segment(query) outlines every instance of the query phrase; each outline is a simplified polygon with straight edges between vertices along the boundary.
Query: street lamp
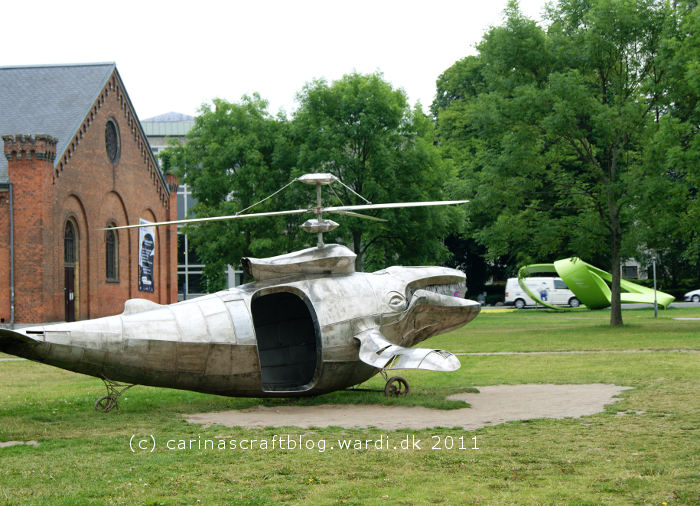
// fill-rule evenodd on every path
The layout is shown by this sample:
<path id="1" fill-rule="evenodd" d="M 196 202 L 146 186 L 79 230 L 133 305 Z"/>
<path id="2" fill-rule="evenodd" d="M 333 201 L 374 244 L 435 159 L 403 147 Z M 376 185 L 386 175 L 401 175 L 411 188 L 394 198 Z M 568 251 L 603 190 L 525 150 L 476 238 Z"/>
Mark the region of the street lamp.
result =
<path id="1" fill-rule="evenodd" d="M 658 317 L 658 308 L 657 301 L 656 288 L 657 290 L 656 283 L 656 254 L 652 254 L 653 265 L 654 287 L 654 301 L 655 317 Z"/>

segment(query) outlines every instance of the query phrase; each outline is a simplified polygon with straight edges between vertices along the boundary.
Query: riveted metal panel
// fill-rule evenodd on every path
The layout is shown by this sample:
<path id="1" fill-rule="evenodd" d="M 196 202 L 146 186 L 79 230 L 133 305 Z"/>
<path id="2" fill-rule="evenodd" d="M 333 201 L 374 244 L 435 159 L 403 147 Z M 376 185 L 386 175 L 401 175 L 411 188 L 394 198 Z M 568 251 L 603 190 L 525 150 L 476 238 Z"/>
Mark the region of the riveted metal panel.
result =
<path id="1" fill-rule="evenodd" d="M 236 342 L 245 345 L 252 345 L 256 344 L 255 336 L 252 319 L 244 300 L 237 300 L 233 301 L 230 301 L 225 304 L 228 310 L 235 329 Z"/>
<path id="2" fill-rule="evenodd" d="M 177 355 L 177 371 L 182 372 L 187 372 L 203 374 L 205 372 L 207 360 L 209 353 L 209 343 L 198 343 L 182 342 L 176 343 Z"/>
<path id="3" fill-rule="evenodd" d="M 180 333 L 176 319 L 174 314 L 170 307 L 163 307 L 163 308 L 146 311 L 139 313 L 121 316 L 123 324 L 123 334 L 125 339 L 147 339 L 169 341 L 180 341 Z"/>
<path id="4" fill-rule="evenodd" d="M 148 352 L 143 361 L 143 366 L 146 370 L 157 371 L 172 371 L 175 360 L 175 351 L 176 343 L 168 341 L 150 340 L 148 343 Z"/>
<path id="5" fill-rule="evenodd" d="M 315 309 L 319 324 L 323 326 L 341 322 L 370 314 L 375 314 L 379 312 L 376 297 L 371 287 L 363 275 L 356 274 L 329 278 L 322 278 L 304 282 L 301 289 L 306 292 Z"/>
<path id="6" fill-rule="evenodd" d="M 85 349 L 82 359 L 83 362 L 94 365 L 103 366 L 105 362 L 106 351 L 97 349 L 89 349 Z"/>
<path id="7" fill-rule="evenodd" d="M 206 376 L 202 377 L 198 390 L 202 392 L 228 396 L 245 397 L 259 397 L 261 394 L 261 380 L 259 372 L 246 373 L 227 376 Z"/>
<path id="8" fill-rule="evenodd" d="M 178 328 L 181 336 L 186 336 L 186 338 L 178 340 L 194 343 L 209 343 L 209 336 L 207 323 L 199 305 L 195 302 L 179 303 L 176 308 L 174 306 L 172 312 L 177 322 Z"/>
<path id="9" fill-rule="evenodd" d="M 148 354 L 149 344 L 147 340 L 141 339 L 124 339 L 124 349 L 120 360 L 121 365 L 120 369 L 123 367 L 143 368 L 144 361 Z"/>
<path id="10" fill-rule="evenodd" d="M 45 363 L 70 370 L 74 370 L 77 363 L 81 361 L 84 350 L 82 347 L 52 343 L 47 354 L 50 358 L 45 361 Z"/>
<path id="11" fill-rule="evenodd" d="M 197 303 L 207 323 L 207 327 L 209 335 L 209 342 L 226 343 L 231 343 L 235 342 L 235 336 L 232 322 L 225 304 L 222 300 L 217 297 L 205 300 Z"/>
<path id="12" fill-rule="evenodd" d="M 177 374 L 176 379 L 175 387 L 179 389 L 196 391 L 200 391 L 200 386 L 205 377 L 203 373 L 187 373 L 181 372 Z"/>
<path id="13" fill-rule="evenodd" d="M 208 376 L 225 376 L 252 373 L 259 373 L 260 369 L 256 347 L 251 345 L 211 344 L 205 374 Z"/>
<path id="14" fill-rule="evenodd" d="M 85 340 L 80 338 L 79 334 L 72 336 L 71 332 L 61 331 L 56 332 L 52 331 L 48 331 L 44 333 L 44 338 L 45 342 L 49 343 L 53 343 L 59 345 L 69 345 L 76 344 Z"/>
<path id="15" fill-rule="evenodd" d="M 214 375 L 224 376 L 232 374 L 232 362 L 233 352 L 231 344 L 213 343 L 209 346 L 210 349 L 205 370 L 205 374 L 209 376 Z"/>
<path id="16" fill-rule="evenodd" d="M 332 324 L 321 327 L 322 341 L 322 346 L 324 350 L 328 347 L 341 347 L 354 346 L 355 342 L 354 335 L 357 333 L 354 328 L 352 321 L 346 321 Z"/>
<path id="17" fill-rule="evenodd" d="M 323 362 L 350 362 L 358 360 L 359 350 L 359 346 L 338 346 L 334 347 L 323 347 Z"/>

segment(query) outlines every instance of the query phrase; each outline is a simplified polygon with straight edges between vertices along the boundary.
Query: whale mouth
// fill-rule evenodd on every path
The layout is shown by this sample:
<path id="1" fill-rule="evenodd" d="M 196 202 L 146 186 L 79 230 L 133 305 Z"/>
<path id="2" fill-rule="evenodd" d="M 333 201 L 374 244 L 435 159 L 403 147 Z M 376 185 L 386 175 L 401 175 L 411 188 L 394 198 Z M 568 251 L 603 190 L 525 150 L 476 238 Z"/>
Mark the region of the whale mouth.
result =
<path id="1" fill-rule="evenodd" d="M 464 298 L 467 290 L 466 285 L 466 281 L 460 281 L 455 283 L 439 284 L 432 284 L 422 287 L 415 286 L 413 287 L 409 286 L 407 290 L 408 299 L 409 305 L 416 291 L 420 290 L 424 290 L 438 294 L 443 295 L 460 298 Z"/>

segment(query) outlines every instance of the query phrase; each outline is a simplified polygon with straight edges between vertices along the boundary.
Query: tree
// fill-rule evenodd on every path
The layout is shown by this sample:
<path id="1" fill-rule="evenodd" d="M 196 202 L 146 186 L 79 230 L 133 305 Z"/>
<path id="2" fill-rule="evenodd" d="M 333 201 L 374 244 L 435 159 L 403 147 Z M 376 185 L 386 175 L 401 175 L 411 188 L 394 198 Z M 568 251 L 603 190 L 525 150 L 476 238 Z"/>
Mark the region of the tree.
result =
<path id="1" fill-rule="evenodd" d="M 169 155 L 169 163 L 175 167 L 181 182 L 190 186 L 197 201 L 192 210 L 193 217 L 232 215 L 262 200 L 289 182 L 295 155 L 287 137 L 288 123 L 284 117 L 273 118 L 267 111 L 268 103 L 255 93 L 252 97 L 245 96 L 237 104 L 214 98 L 214 107 L 204 104 L 201 108 L 185 145 L 177 145 L 176 141 Z M 300 217 L 280 217 L 214 222 L 203 225 L 188 225 L 185 230 L 205 265 L 204 273 L 210 290 L 224 288 L 224 273 L 226 265 L 238 265 L 242 256 L 271 256 L 291 251 Z M 261 212 L 288 209 L 293 203 L 282 193 L 254 208 L 251 212 Z"/>
<path id="2" fill-rule="evenodd" d="M 669 168 L 667 178 L 674 183 L 673 193 L 659 196 L 651 194 L 646 196 L 645 203 L 648 208 L 647 216 L 655 216 L 655 220 L 645 220 L 642 237 L 653 251 L 658 253 L 661 275 L 669 278 L 674 287 L 684 278 L 695 278 L 695 283 L 700 282 L 700 202 L 697 197 L 700 184 L 700 98 L 700 42 L 697 36 L 700 31 L 700 12 L 697 7 L 697 1 L 677 1 L 661 47 L 662 67 L 665 76 L 659 91 L 665 95 L 665 107 L 659 110 L 661 117 L 656 143 L 657 157 L 665 161 Z"/>
<path id="3" fill-rule="evenodd" d="M 650 0 L 562 0 L 548 7 L 546 30 L 521 14 L 516 1 L 510 0 L 503 25 L 488 30 L 479 46 L 476 60 L 459 62 L 445 74 L 459 75 L 456 66 L 470 67 L 470 80 L 479 86 L 461 86 L 471 93 L 455 94 L 455 99 L 435 104 L 442 152 L 460 166 L 464 192 L 472 201 L 469 211 L 470 231 L 480 243 L 487 245 L 492 256 L 515 251 L 521 263 L 573 255 L 590 259 L 605 257 L 612 274 L 611 326 L 621 325 L 620 268 L 622 258 L 632 256 L 639 245 L 638 236 L 629 232 L 640 224 L 641 211 L 647 207 L 644 197 L 652 195 L 661 200 L 676 188 L 669 176 L 669 160 L 661 155 L 669 145 L 660 135 L 660 124 L 670 100 L 663 87 L 666 76 L 661 51 L 674 13 L 668 5 Z M 438 89 L 438 99 L 459 88 L 451 81 L 449 89 Z"/>
<path id="4" fill-rule="evenodd" d="M 332 172 L 347 186 L 334 188 L 335 196 L 326 189 L 324 205 L 365 204 L 353 191 L 376 203 L 442 200 L 454 177 L 442 160 L 434 143 L 434 126 L 418 105 L 411 109 L 403 90 L 394 90 L 380 73 L 365 75 L 354 72 L 330 84 L 323 80 L 309 82 L 298 95 L 299 107 L 290 122 L 283 114 L 273 117 L 267 110 L 268 104 L 257 95 L 244 96 L 238 104 L 215 98 L 213 107 L 203 105 L 184 146 L 176 145 L 162 162 L 174 167 L 182 182 L 189 185 L 197 202 L 193 209 L 193 217 L 233 215 L 261 201 L 303 174 L 311 172 Z M 370 212 L 388 220 L 385 224 L 351 217 L 325 216 L 339 220 L 344 226 L 326 235 L 326 242 L 336 241 L 352 246 L 357 254 L 356 270 L 376 269 L 397 263 L 407 265 L 440 263 L 450 256 L 442 240 L 454 230 L 463 213 L 460 209 L 410 208 Z M 223 272 L 227 264 L 237 265 L 242 256 L 273 256 L 316 244 L 316 237 L 301 231 L 299 225 L 309 216 L 299 215 L 214 222 L 187 226 L 185 230 L 203 262 L 209 290 L 221 288 L 224 281 Z M 248 212 L 259 212 L 306 208 L 315 204 L 315 188 L 296 183 Z"/>
<path id="5" fill-rule="evenodd" d="M 419 105 L 411 109 L 404 90 L 392 88 L 380 72 L 365 75 L 353 72 L 332 83 L 319 79 L 307 84 L 297 96 L 299 107 L 293 118 L 294 137 L 299 150 L 296 174 L 308 172 L 331 172 L 346 186 L 335 191 L 344 205 L 365 204 L 356 193 L 375 203 L 444 200 L 445 189 L 455 177 L 443 162 L 434 143 L 434 127 Z M 370 212 L 389 221 L 385 224 L 353 218 L 339 218 L 345 225 L 329 235 L 329 239 L 351 245 L 357 255 L 356 270 L 372 270 L 399 263 L 404 265 L 435 264 L 446 260 L 449 254 L 442 241 L 455 227 L 462 210 L 454 208 L 404 208 Z"/>

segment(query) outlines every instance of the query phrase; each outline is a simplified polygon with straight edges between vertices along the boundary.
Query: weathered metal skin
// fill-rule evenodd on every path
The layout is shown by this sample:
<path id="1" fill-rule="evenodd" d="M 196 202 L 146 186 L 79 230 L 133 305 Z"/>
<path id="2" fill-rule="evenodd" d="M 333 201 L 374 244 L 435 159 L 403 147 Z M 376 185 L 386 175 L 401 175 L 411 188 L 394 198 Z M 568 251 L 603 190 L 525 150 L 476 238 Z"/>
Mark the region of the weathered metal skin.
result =
<path id="1" fill-rule="evenodd" d="M 461 327 L 476 317 L 481 307 L 478 303 L 451 295 L 457 286 L 463 294 L 465 277 L 460 271 L 438 267 L 393 267 L 374 273 L 296 274 L 256 282 L 196 299 L 165 306 L 138 299 L 128 301 L 123 314 L 94 320 L 23 329 L 19 331 L 0 330 L 0 351 L 80 373 L 122 382 L 195 391 L 228 396 L 255 397 L 287 397 L 319 395 L 361 383 L 379 372 L 384 360 L 376 368 L 360 359 L 360 347 L 366 356 L 372 346 L 376 349 L 382 338 L 395 346 L 391 350 L 409 348 L 433 336 Z M 434 355 L 425 350 L 420 357 L 431 356 L 420 368 L 451 371 L 455 364 L 447 355 Z M 420 367 L 417 353 L 410 367 Z M 403 351 L 407 361 L 414 350 Z M 440 365 L 441 357 L 447 357 L 445 365 Z"/>

